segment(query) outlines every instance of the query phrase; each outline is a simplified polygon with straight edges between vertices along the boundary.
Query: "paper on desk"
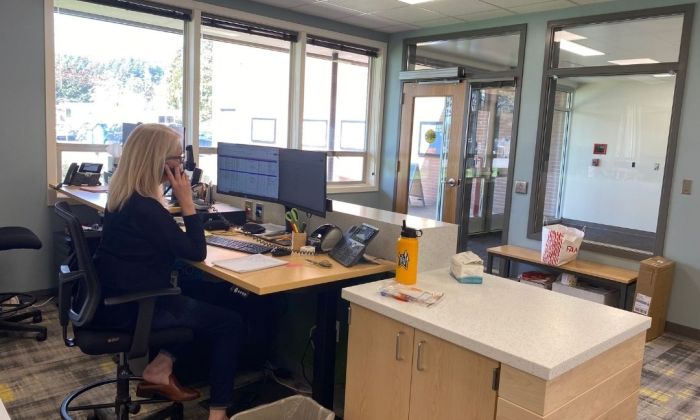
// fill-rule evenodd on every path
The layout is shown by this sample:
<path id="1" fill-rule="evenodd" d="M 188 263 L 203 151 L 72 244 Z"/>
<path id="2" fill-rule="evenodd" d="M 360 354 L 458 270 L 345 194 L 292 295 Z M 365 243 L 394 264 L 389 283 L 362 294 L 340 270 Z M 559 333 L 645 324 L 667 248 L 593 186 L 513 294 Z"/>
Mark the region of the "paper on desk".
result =
<path id="1" fill-rule="evenodd" d="M 225 260 L 213 261 L 212 264 L 223 268 L 242 273 L 261 270 L 263 269 L 270 268 L 287 264 L 287 261 L 280 260 L 278 259 L 260 254 L 253 254 L 249 256 Z"/>

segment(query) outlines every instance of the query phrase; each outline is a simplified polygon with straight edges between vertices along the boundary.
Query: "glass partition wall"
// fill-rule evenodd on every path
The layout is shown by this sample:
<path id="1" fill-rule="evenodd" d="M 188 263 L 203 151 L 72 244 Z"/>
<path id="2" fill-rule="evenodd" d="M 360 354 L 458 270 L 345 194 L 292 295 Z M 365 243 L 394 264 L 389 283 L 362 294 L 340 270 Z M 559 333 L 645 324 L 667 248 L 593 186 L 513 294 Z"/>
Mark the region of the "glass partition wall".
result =
<path id="1" fill-rule="evenodd" d="M 569 21 L 550 22 L 541 108 L 528 233 L 531 238 L 540 239 L 542 225 L 559 223 L 585 230 L 584 247 L 611 254 L 641 259 L 662 252 L 675 149 L 676 137 L 687 57 L 687 47 L 693 7 L 681 6 L 582 18 Z"/>

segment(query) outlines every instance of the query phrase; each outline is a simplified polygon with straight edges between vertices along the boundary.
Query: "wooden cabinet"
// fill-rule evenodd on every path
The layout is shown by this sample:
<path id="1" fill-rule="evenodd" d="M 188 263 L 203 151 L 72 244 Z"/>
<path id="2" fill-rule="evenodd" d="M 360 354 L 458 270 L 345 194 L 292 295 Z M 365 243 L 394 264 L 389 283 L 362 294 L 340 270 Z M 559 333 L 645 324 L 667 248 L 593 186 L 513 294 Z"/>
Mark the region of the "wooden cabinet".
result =
<path id="1" fill-rule="evenodd" d="M 346 384 L 345 415 L 346 420 L 370 420 L 377 419 L 418 420 L 434 418 L 443 420 L 456 419 L 494 419 L 498 393 L 492 389 L 493 378 L 500 363 L 364 308 L 351 304 L 352 311 L 349 336 Z"/>

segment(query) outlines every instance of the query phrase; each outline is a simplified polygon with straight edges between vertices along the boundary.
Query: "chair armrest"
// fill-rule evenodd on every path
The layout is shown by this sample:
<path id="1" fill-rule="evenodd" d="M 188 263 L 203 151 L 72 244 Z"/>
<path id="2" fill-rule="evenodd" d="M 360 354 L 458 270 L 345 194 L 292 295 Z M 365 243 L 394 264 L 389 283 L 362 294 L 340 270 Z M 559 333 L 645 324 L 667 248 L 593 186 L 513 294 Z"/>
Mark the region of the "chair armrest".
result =
<path id="1" fill-rule="evenodd" d="M 111 306 L 137 301 L 141 301 L 150 298 L 165 296 L 180 295 L 182 290 L 178 287 L 171 288 L 157 289 L 121 295 L 113 297 L 105 298 L 104 302 L 106 306 Z"/>

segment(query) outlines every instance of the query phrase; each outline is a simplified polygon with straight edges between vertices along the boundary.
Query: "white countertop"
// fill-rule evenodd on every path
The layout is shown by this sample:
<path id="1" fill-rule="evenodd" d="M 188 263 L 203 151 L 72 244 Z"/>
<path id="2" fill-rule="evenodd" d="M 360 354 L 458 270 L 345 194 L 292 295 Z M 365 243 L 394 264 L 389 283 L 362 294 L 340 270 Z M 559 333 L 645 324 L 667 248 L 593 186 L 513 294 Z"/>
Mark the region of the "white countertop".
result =
<path id="1" fill-rule="evenodd" d="M 379 288 L 392 280 L 369 283 L 343 289 L 342 298 L 470 350 L 546 380 L 552 379 L 649 328 L 652 319 L 638 314 L 527 285 L 492 275 L 484 274 L 483 284 L 459 284 L 449 274 L 448 268 L 419 273 L 417 286 L 432 291 L 442 291 L 446 294 L 439 303 L 429 308 L 413 303 L 403 302 L 379 295 Z"/>
<path id="2" fill-rule="evenodd" d="M 438 227 L 449 226 L 449 223 L 434 220 L 421 217 L 398 213 L 354 204 L 337 200 L 333 200 L 333 212 L 340 212 L 348 215 L 366 218 L 396 225 L 401 226 L 403 221 L 406 220 L 407 226 L 417 229 L 429 229 Z"/>

